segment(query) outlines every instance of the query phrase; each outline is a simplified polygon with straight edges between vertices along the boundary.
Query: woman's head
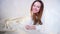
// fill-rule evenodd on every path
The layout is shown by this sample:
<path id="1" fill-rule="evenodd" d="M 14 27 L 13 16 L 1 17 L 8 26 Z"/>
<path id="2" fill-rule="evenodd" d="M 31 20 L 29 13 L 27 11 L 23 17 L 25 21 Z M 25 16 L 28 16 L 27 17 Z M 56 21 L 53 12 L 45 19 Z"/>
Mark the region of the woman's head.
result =
<path id="1" fill-rule="evenodd" d="M 43 2 L 40 0 L 36 0 L 32 3 L 31 10 L 33 13 L 37 13 L 41 11 L 43 11 L 44 5 L 43 7 Z"/>
<path id="2" fill-rule="evenodd" d="M 42 1 L 40 0 L 35 0 L 32 4 L 31 9 L 31 13 L 33 13 L 32 18 L 34 22 L 35 25 L 38 21 L 39 24 L 42 24 L 41 19 L 42 14 L 44 6 Z M 36 19 L 36 17 L 37 17 L 37 18 Z"/>
<path id="3" fill-rule="evenodd" d="M 39 2 L 35 2 L 32 7 L 32 12 L 34 13 L 38 13 L 40 9 L 41 5 Z"/>

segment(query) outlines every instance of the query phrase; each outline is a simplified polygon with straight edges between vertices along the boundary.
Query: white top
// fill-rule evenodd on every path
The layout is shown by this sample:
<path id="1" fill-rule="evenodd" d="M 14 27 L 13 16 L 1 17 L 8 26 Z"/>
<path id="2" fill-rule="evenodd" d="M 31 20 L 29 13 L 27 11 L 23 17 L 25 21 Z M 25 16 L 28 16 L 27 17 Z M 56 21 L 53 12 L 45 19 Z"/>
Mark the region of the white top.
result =
<path id="1" fill-rule="evenodd" d="M 5 29 L 6 31 L 12 31 L 13 33 L 17 33 L 15 32 L 19 33 L 19 34 L 24 32 L 24 34 L 38 34 L 39 33 L 40 34 L 40 32 L 42 25 L 34 25 L 36 26 L 36 30 L 27 30 L 25 29 L 25 25 L 33 25 L 33 20 L 32 22 L 31 16 L 28 16 L 14 20 L 8 20 L 5 26 L 6 26 Z M 9 33 L 13 34 L 11 32 Z"/>
<path id="2" fill-rule="evenodd" d="M 25 24 L 26 25 L 33 25 L 34 22 L 33 21 L 31 17 L 32 16 L 26 16 L 26 18 L 22 20 L 25 20 L 23 21 Z M 41 25 L 37 25 L 39 24 L 35 25 L 36 26 L 36 30 L 40 30 L 41 29 Z"/>

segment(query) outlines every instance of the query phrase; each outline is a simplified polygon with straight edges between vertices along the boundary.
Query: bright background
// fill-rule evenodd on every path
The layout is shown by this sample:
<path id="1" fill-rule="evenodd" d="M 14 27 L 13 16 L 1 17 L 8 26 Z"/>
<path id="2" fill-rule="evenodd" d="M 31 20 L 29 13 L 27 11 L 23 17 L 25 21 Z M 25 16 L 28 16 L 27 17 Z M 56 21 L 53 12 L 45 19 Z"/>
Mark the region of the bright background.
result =
<path id="1" fill-rule="evenodd" d="M 1 30 L 3 25 L 1 24 L 5 22 L 2 22 L 5 20 L 3 19 L 11 18 L 15 18 L 24 16 L 28 16 L 29 14 L 31 5 L 34 0 L 0 0 L 0 21 L 1 25 L 0 23 L 1 27 L 0 25 L 0 30 Z M 45 28 L 44 29 L 46 30 L 44 31 L 45 33 L 54 32 L 54 34 L 56 34 L 60 32 L 60 0 L 42 0 L 44 3 L 44 10 L 42 18 L 43 24 L 44 22 L 44 26 Z"/>

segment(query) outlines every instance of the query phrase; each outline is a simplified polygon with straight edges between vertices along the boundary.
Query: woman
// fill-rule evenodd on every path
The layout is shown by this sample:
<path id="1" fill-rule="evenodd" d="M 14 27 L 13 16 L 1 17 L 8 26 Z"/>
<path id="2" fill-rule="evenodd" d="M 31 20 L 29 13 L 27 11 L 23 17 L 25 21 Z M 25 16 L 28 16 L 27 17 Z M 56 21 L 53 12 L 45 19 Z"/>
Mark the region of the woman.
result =
<path id="1" fill-rule="evenodd" d="M 30 18 L 32 22 L 30 23 L 33 25 L 27 25 L 24 27 L 28 30 L 33 30 L 31 29 L 35 30 L 38 30 L 42 27 L 39 25 L 43 25 L 42 21 L 41 23 L 41 18 L 44 6 L 42 1 L 40 0 L 35 0 L 32 4 L 31 9 L 31 13 Z M 28 23 L 29 23 L 29 22 L 28 21 Z"/>
<path id="2" fill-rule="evenodd" d="M 43 23 L 42 23 L 41 19 L 44 7 L 44 5 L 42 1 L 40 0 L 35 0 L 32 4 L 31 8 L 30 12 L 31 11 L 29 16 L 26 16 L 25 20 L 23 21 L 25 25 L 24 26 L 26 31 L 30 33 L 31 34 L 40 34 L 42 32 L 40 32 L 42 28 Z"/>
<path id="3" fill-rule="evenodd" d="M 31 12 L 30 15 L 20 19 L 20 21 L 18 17 L 18 19 L 12 19 L 15 21 L 11 21 L 11 19 L 8 21 L 7 21 L 9 24 L 7 24 L 7 27 L 11 30 L 5 34 L 11 34 L 9 33 L 14 34 L 40 34 L 41 25 L 43 25 L 42 21 L 41 20 L 43 10 L 44 6 L 42 1 L 40 0 L 35 0 L 32 4 L 31 8 Z M 11 23 L 9 23 L 9 22 L 10 22 Z M 20 23 L 17 23 L 18 22 Z M 10 32 L 11 31 L 13 32 Z"/>

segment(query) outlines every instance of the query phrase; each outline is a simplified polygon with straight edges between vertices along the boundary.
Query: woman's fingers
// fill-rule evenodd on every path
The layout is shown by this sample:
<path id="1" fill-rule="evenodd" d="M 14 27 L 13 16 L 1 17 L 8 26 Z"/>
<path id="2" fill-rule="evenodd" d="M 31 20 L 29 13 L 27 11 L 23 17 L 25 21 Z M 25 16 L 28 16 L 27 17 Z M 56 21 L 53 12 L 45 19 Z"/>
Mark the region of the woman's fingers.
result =
<path id="1" fill-rule="evenodd" d="M 31 25 L 27 25 L 24 27 L 28 30 L 35 30 L 36 28 L 34 25 L 30 26 Z"/>
<path id="2" fill-rule="evenodd" d="M 35 30 L 37 28 L 34 26 L 35 25 L 31 26 L 31 29 Z"/>
<path id="3" fill-rule="evenodd" d="M 24 27 L 28 30 L 30 30 L 30 26 L 28 25 L 27 25 Z"/>

